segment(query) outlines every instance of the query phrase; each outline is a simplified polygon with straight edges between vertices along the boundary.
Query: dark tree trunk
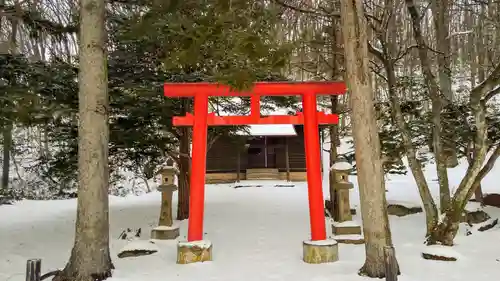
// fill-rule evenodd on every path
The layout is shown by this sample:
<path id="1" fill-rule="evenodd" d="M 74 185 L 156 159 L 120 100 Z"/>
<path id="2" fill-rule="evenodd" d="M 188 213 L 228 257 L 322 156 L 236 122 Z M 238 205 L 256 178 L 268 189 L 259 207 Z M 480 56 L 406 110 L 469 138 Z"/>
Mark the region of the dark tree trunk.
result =
<path id="1" fill-rule="evenodd" d="M 180 156 L 179 175 L 178 193 L 177 216 L 177 220 L 184 220 L 189 218 L 189 183 L 190 165 L 190 161 L 189 157 L 184 156 Z M 180 144 L 180 150 L 182 154 L 187 153 L 189 156 L 189 137 L 182 137 Z M 187 133 L 189 129 L 186 126 L 185 131 Z"/>
<path id="2" fill-rule="evenodd" d="M 476 201 L 480 203 L 482 205 L 484 205 L 484 201 L 482 189 L 481 184 L 479 184 L 475 190 L 475 196 L 474 196 Z"/>
<path id="3" fill-rule="evenodd" d="M 12 149 L 12 127 L 10 123 L 3 128 L 3 155 L 2 178 L 0 192 L 1 190 L 0 195 L 2 195 L 2 193 L 7 196 L 9 186 L 10 168 L 10 153 Z"/>
<path id="4" fill-rule="evenodd" d="M 289 149 L 289 139 L 287 138 L 285 138 L 285 157 L 286 175 L 286 179 L 289 183 L 291 181 L 290 166 Z"/>
<path id="5" fill-rule="evenodd" d="M 10 195 L 8 190 L 9 186 L 10 168 L 10 158 L 13 144 L 12 141 L 12 135 L 13 125 L 11 121 L 6 121 L 3 125 L 2 131 L 3 137 L 3 156 L 2 177 L 0 191 L 0 196 L 3 193 L 8 196 Z M 10 54 L 17 54 L 17 43 L 18 25 L 19 23 L 17 19 L 11 19 L 11 31 L 8 44 Z M 14 80 L 10 82 L 14 85 L 18 82 Z M 1 0 L 0 4 L 4 4 L 5 0 Z M 1 19 L 0 17 L 0 28 L 1 26 Z"/>
<path id="6" fill-rule="evenodd" d="M 331 77 L 332 80 L 342 79 L 342 74 L 340 70 L 342 55 L 337 55 L 336 50 L 342 49 L 341 34 L 342 32 L 340 19 L 335 19 L 333 23 L 333 28 L 331 36 L 334 43 L 333 44 L 332 70 Z M 330 125 L 328 129 L 330 140 L 330 150 L 329 157 L 330 155 L 329 168 L 334 164 L 338 157 L 337 148 L 340 145 L 339 130 L 338 124 L 334 125 Z M 330 212 L 333 218 L 338 218 L 338 205 L 336 201 L 335 180 L 335 176 L 333 171 L 328 170 L 329 180 L 329 195 L 331 203 L 330 206 Z M 339 100 L 337 95 L 331 95 L 330 100 L 331 112 L 334 113 L 339 114 L 338 110 Z M 334 5 L 340 8 L 340 4 L 339 0 L 335 0 Z"/>
<path id="7" fill-rule="evenodd" d="M 237 177 L 236 182 L 240 182 L 241 180 L 241 154 L 242 152 L 240 148 L 239 147 L 237 154 L 237 161 L 236 159 L 237 163 L 236 162 L 237 170 Z"/>
<path id="8" fill-rule="evenodd" d="M 329 170 L 329 195 L 331 203 L 330 206 L 331 207 L 329 211 L 334 218 L 338 218 L 338 205 L 336 201 L 335 180 L 335 175 L 333 171 Z M 333 166 L 337 158 L 338 127 L 334 125 L 329 126 L 330 144 L 330 151 L 329 155 L 330 155 L 329 167 Z M 331 100 L 332 112 L 337 112 L 337 107 L 338 101 L 337 96 L 332 96 Z"/>
<path id="9" fill-rule="evenodd" d="M 180 137 L 179 150 L 180 154 L 179 159 L 178 197 L 177 212 L 177 220 L 184 220 L 189 218 L 189 196 L 190 160 L 190 144 L 189 127 L 182 127 L 180 130 L 181 139 Z M 189 112 L 190 101 L 186 98 L 183 103 L 183 113 Z"/>

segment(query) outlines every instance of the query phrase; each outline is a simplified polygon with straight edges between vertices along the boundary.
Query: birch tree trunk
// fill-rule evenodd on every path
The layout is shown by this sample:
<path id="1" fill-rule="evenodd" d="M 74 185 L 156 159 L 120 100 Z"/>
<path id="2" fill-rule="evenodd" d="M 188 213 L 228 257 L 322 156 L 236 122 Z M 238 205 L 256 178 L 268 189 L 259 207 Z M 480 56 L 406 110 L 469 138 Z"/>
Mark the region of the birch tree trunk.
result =
<path id="1" fill-rule="evenodd" d="M 107 70 L 105 20 L 105 0 L 80 0 L 80 49 L 79 60 L 80 64 L 79 81 L 79 133 L 78 154 L 79 182 L 75 240 L 69 261 L 64 269 L 54 280 L 73 281 L 95 281 L 103 280 L 111 276 L 113 265 L 111 261 L 109 247 L 109 204 L 108 200 L 109 178 L 108 153 L 109 131 L 108 123 L 109 113 L 109 105 L 107 87 Z"/>
<path id="2" fill-rule="evenodd" d="M 360 275 L 380 278 L 385 277 L 384 247 L 392 244 L 387 211 L 387 204 L 385 196 L 385 187 L 381 156 L 380 142 L 377 129 L 373 99 L 373 93 L 371 88 L 367 40 L 367 24 L 364 14 L 363 4 L 361 0 L 341 0 L 341 16 L 344 44 L 345 62 L 348 86 L 351 97 L 352 113 L 351 117 L 355 148 L 359 188 L 360 192 L 361 209 L 365 239 L 366 260 L 359 272 Z"/>

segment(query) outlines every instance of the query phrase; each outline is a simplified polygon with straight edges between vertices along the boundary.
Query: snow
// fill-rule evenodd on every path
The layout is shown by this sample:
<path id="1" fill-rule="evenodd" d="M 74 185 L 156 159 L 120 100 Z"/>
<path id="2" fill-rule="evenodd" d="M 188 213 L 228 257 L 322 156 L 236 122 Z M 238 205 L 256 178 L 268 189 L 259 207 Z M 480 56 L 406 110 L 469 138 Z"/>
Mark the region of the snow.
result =
<path id="1" fill-rule="evenodd" d="M 332 165 L 330 169 L 331 170 L 343 171 L 352 170 L 353 168 L 353 167 L 350 163 L 341 161 L 342 162 L 337 162 Z"/>
<path id="2" fill-rule="evenodd" d="M 452 37 L 455 36 L 464 35 L 474 32 L 473 30 L 467 30 L 463 31 L 457 31 L 453 32 L 448 35 L 447 39 Z"/>
<path id="3" fill-rule="evenodd" d="M 396 200 L 387 200 L 387 204 L 390 205 L 397 205 L 405 207 L 409 209 L 414 208 L 420 208 L 421 206 L 421 202 L 410 201 Z"/>
<path id="4" fill-rule="evenodd" d="M 234 188 L 262 188 L 279 187 L 283 188 L 290 187 L 295 187 L 295 183 L 284 181 L 286 180 L 242 180 L 239 182 L 230 184 L 228 185 Z"/>
<path id="5" fill-rule="evenodd" d="M 443 257 L 450 258 L 456 258 L 457 260 L 461 258 L 461 256 L 454 248 L 454 247 L 439 245 L 433 245 L 429 246 L 424 246 L 422 253 L 428 254 L 430 255 Z"/>
<path id="6" fill-rule="evenodd" d="M 332 224 L 337 227 L 356 227 L 361 225 L 358 222 L 354 221 L 345 221 L 343 222 L 333 222 Z"/>
<path id="7" fill-rule="evenodd" d="M 340 240 L 360 240 L 364 239 L 363 235 L 357 234 L 345 234 L 343 235 L 337 235 L 333 236 L 333 239 Z"/>
<path id="8" fill-rule="evenodd" d="M 468 202 L 465 208 L 465 211 L 468 212 L 475 212 L 483 210 L 483 208 L 479 202 Z"/>
<path id="9" fill-rule="evenodd" d="M 282 125 L 249 125 L 247 130 L 241 130 L 236 133 L 238 135 L 262 136 L 296 136 L 297 134 L 295 130 L 294 125 L 290 124 L 286 124 Z"/>
<path id="10" fill-rule="evenodd" d="M 199 241 L 193 241 L 189 242 L 185 241 L 179 242 L 179 246 L 192 247 L 198 247 L 203 249 L 207 249 L 211 247 L 212 245 L 212 243 L 210 241 L 206 240 L 201 240 Z"/>
<path id="11" fill-rule="evenodd" d="M 473 225 L 471 230 L 473 231 L 477 231 L 482 228 L 486 226 L 492 225 L 499 218 L 491 218 L 483 222 L 479 223 Z"/>
<path id="12" fill-rule="evenodd" d="M 324 240 L 317 240 L 311 241 L 313 240 L 308 240 L 304 241 L 304 244 L 315 246 L 333 246 L 338 244 L 336 240 L 332 239 L 328 239 Z"/>
<path id="13" fill-rule="evenodd" d="M 158 246 L 154 243 L 148 240 L 133 240 L 126 244 L 119 252 L 134 251 L 138 250 L 151 251 L 159 251 L 159 250 Z"/>
<path id="14" fill-rule="evenodd" d="M 365 246 L 359 245 L 339 244 L 339 262 L 312 266 L 302 261 L 302 243 L 310 238 L 308 192 L 306 183 L 295 183 L 295 188 L 275 188 L 273 183 L 265 182 L 262 188 L 233 188 L 234 184 L 206 185 L 204 238 L 213 244 L 213 262 L 187 265 L 176 265 L 177 240 L 161 241 L 156 239 L 154 246 L 143 240 L 134 240 L 133 244 L 117 238 L 125 228 L 142 229 L 143 239 L 147 239 L 151 229 L 157 226 L 160 207 L 160 193 L 156 191 L 139 196 L 118 197 L 110 196 L 110 248 L 115 269 L 111 281 L 153 281 L 160 280 L 181 281 L 187 280 L 294 281 L 304 280 L 321 281 L 336 279 L 344 281 L 361 281 L 367 279 L 356 274 L 365 261 Z M 35 201 L 27 200 L 0 207 L 0 280 L 19 281 L 25 280 L 24 274 L 26 259 L 42 258 L 42 273 L 64 267 L 69 257 L 74 240 L 76 198 L 67 200 Z M 440 247 L 426 247 L 424 251 L 457 256 L 461 255 L 458 261 L 448 263 L 426 260 L 421 257 L 425 231 L 425 214 L 421 213 L 402 217 L 389 216 L 392 237 L 402 274 L 398 280 L 403 281 L 437 280 L 456 281 L 487 280 L 500 275 L 500 242 L 500 225 L 484 232 L 478 232 L 468 236 L 461 229 L 455 240 L 456 245 L 452 249 Z M 420 198 L 410 171 L 408 175 L 388 175 L 386 179 L 387 197 L 389 202 L 405 202 L 420 206 Z M 116 255 L 122 248 L 135 246 L 139 247 L 158 247 L 157 254 L 129 259 L 118 259 Z M 481 183 L 485 193 L 497 193 L 500 179 L 500 165 L 496 165 Z M 425 176 L 429 183 L 432 195 L 437 200 L 440 196 L 436 181 L 435 165 L 426 166 Z M 466 160 L 457 167 L 449 170 L 450 186 L 457 186 L 466 170 Z M 355 187 L 350 192 L 352 206 L 359 205 L 359 194 L 356 175 L 349 178 Z M 180 221 L 180 241 L 186 240 L 187 221 Z M 484 210 L 494 218 L 500 217 L 500 209 L 486 206 Z M 323 195 L 328 196 L 328 177 L 324 177 Z M 333 239 L 331 224 L 326 223 L 329 239 Z M 328 153 L 324 153 L 325 171 L 329 168 Z M 357 240 L 363 236 L 343 235 L 339 239 L 353 238 Z M 354 221 L 361 222 L 359 207 L 357 215 L 352 217 Z M 174 205 L 178 201 L 174 192 Z M 346 149 L 343 145 L 339 152 Z"/>

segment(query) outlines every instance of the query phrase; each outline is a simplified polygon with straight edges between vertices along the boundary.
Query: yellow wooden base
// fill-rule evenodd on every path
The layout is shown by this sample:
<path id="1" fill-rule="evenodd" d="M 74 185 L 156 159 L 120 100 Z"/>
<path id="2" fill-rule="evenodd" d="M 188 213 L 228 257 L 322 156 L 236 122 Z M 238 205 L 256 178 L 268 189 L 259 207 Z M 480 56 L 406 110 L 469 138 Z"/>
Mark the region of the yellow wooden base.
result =
<path id="1" fill-rule="evenodd" d="M 303 241 L 303 261 L 307 263 L 314 264 L 326 263 L 330 263 L 338 261 L 338 243 L 332 239 L 327 240 L 317 241 Z"/>
<path id="2" fill-rule="evenodd" d="M 192 263 L 201 262 L 212 261 L 212 246 L 211 242 L 207 241 L 195 241 L 191 242 L 179 242 L 177 248 L 177 264 L 188 264 Z"/>

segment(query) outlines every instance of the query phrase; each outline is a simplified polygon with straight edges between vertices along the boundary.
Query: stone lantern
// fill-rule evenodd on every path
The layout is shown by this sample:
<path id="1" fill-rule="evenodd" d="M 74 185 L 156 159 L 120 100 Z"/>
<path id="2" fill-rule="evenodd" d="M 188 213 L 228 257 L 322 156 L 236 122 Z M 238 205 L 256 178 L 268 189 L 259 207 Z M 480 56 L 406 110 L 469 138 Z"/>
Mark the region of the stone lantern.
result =
<path id="1" fill-rule="evenodd" d="M 334 222 L 332 227 L 333 233 L 335 235 L 334 239 L 340 243 L 359 244 L 365 243 L 361 233 L 361 226 L 352 220 L 349 192 L 354 186 L 349 180 L 349 175 L 353 169 L 352 165 L 344 160 L 338 160 L 332 165 L 331 169 L 334 174 L 335 199 L 334 203 L 336 206 L 334 215 Z"/>
<path id="2" fill-rule="evenodd" d="M 161 207 L 160 212 L 159 225 L 151 230 L 151 239 L 170 240 L 176 239 L 179 235 L 179 225 L 174 224 L 172 212 L 172 202 L 173 192 L 177 190 L 177 186 L 175 183 L 175 178 L 177 173 L 176 169 L 172 166 L 168 166 L 161 171 L 162 180 L 162 184 L 158 186 L 158 189 L 161 193 Z"/>
<path id="3" fill-rule="evenodd" d="M 333 164 L 331 168 L 334 174 L 334 187 L 336 192 L 335 200 L 335 204 L 337 204 L 337 211 L 334 215 L 334 220 L 338 222 L 351 221 L 352 219 L 350 208 L 349 191 L 353 188 L 353 184 L 349 182 L 348 177 L 352 170 L 353 166 L 344 160 L 340 160 Z"/>

